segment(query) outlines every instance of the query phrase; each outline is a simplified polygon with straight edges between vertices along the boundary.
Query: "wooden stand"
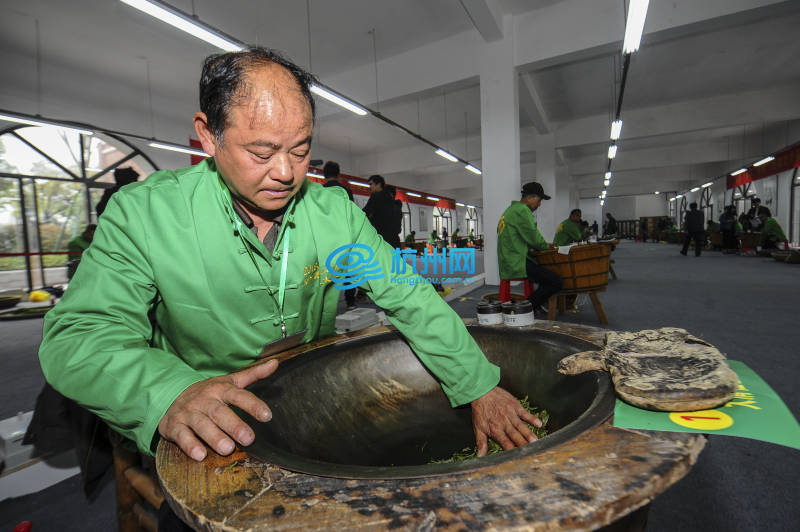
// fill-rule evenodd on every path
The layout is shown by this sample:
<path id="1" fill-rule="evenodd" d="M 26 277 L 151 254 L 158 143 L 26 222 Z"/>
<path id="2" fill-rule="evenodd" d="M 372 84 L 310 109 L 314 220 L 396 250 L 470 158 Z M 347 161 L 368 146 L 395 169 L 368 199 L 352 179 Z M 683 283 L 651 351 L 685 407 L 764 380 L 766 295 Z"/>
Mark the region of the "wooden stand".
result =
<path id="1" fill-rule="evenodd" d="M 117 444 L 113 449 L 113 458 L 117 497 L 118 531 L 123 532 L 138 532 L 142 531 L 157 532 L 158 528 L 157 520 L 147 508 L 147 504 L 157 511 L 163 502 L 164 497 L 151 467 L 149 472 L 141 467 L 142 456 L 138 453 L 130 451 Z"/>
<path id="2" fill-rule="evenodd" d="M 251 458 L 240 449 L 225 458 L 210 450 L 206 459 L 199 464 L 186 456 L 175 444 L 161 440 L 155 463 L 167 502 L 184 521 L 199 530 L 220 531 L 269 530 L 528 530 L 594 530 L 614 522 L 614 530 L 623 525 L 640 531 L 649 501 L 688 473 L 707 440 L 698 434 L 641 431 L 616 428 L 608 420 L 568 442 L 536 454 L 488 466 L 476 472 L 408 480 L 352 480 L 297 474 Z M 539 321 L 531 327 L 570 334 L 601 346 L 605 331 L 599 328 Z M 378 327 L 329 338 L 275 356 L 283 360 L 316 348 L 352 338 L 387 332 L 390 328 Z"/>

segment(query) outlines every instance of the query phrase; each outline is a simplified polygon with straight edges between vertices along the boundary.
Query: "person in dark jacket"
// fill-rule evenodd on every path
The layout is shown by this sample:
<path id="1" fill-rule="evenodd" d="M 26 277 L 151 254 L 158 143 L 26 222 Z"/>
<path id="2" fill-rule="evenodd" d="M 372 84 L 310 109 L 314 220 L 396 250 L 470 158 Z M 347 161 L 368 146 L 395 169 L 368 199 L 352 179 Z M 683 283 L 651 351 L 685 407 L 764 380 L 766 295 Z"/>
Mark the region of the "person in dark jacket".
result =
<path id="1" fill-rule="evenodd" d="M 696 202 L 690 203 L 690 209 L 685 216 L 685 228 L 686 234 L 682 250 L 679 252 L 686 257 L 691 240 L 695 241 L 695 256 L 700 256 L 702 248 L 704 244 L 705 237 L 704 216 L 702 212 L 698 210 L 698 206 Z"/>
<path id="2" fill-rule="evenodd" d="M 323 173 L 325 180 L 323 187 L 340 187 L 345 189 L 350 200 L 355 201 L 351 190 L 342 182 L 340 172 L 340 165 L 334 161 L 328 161 L 324 164 Z M 356 308 L 357 288 L 352 288 L 344 291 L 347 310 L 352 310 Z"/>
<path id="3" fill-rule="evenodd" d="M 137 181 L 139 176 L 139 175 L 132 167 L 116 168 L 114 174 L 115 185 L 111 188 L 105 189 L 101 198 L 96 206 L 95 211 L 98 217 L 103 213 L 112 195 L 122 188 L 124 186 Z"/>
<path id="4" fill-rule="evenodd" d="M 392 185 L 386 185 L 384 191 L 390 199 L 391 209 L 391 213 L 389 226 L 390 234 L 388 235 L 391 239 L 386 241 L 395 248 L 400 248 L 401 246 L 400 238 L 399 234 L 402 230 L 402 202 L 396 199 L 396 187 Z"/>
<path id="5" fill-rule="evenodd" d="M 394 198 L 390 198 L 385 189 L 385 181 L 383 177 L 379 175 L 372 175 L 368 179 L 371 191 L 370 197 L 363 210 L 368 219 L 381 237 L 388 243 L 394 245 L 395 240 L 398 238 L 396 232 L 393 237 L 392 233 L 395 225 L 393 221 L 395 209 Z"/>
<path id="6" fill-rule="evenodd" d="M 617 222 L 615 218 L 610 213 L 606 213 L 607 221 L 604 228 L 604 232 L 603 237 L 613 235 L 617 234 Z"/>
<path id="7" fill-rule="evenodd" d="M 328 187 L 337 186 L 343 188 L 347 191 L 348 196 L 351 201 L 354 201 L 352 191 L 342 182 L 340 172 L 340 166 L 337 162 L 331 161 L 327 161 L 323 168 L 323 173 L 325 180 L 323 187 Z"/>
<path id="8" fill-rule="evenodd" d="M 736 237 L 736 225 L 737 223 L 735 207 L 732 205 L 725 207 L 725 211 L 720 216 L 719 220 L 720 226 L 720 230 L 723 236 L 723 251 L 733 250 L 737 248 Z"/>

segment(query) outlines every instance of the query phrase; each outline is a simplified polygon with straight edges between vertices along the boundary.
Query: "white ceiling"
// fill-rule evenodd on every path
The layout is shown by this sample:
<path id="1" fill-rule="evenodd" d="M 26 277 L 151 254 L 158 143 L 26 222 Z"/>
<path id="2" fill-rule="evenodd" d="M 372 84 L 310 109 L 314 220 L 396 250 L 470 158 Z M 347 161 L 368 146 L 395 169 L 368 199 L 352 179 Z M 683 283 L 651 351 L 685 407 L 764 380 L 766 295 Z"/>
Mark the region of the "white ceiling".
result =
<path id="1" fill-rule="evenodd" d="M 484 39 L 476 26 L 494 23 L 502 29 L 502 16 L 511 17 L 519 70 L 521 101 L 538 101 L 542 116 L 533 116 L 525 104 L 520 115 L 522 179 L 535 177 L 535 134 L 553 133 L 564 174 L 585 198 L 599 193 L 606 160 L 608 129 L 618 83 L 623 17 L 619 0 L 527 0 L 338 0 L 310 0 L 310 55 L 307 3 L 299 0 L 170 0 L 170 4 L 241 40 L 280 49 L 326 83 L 480 166 L 481 158 L 480 84 L 474 63 Z M 625 122 L 610 195 L 677 189 L 721 174 L 760 154 L 800 141 L 800 38 L 800 1 L 739 0 L 734 7 L 722 0 L 700 2 L 652 2 L 641 50 L 633 55 L 622 112 Z M 0 108 L 71 120 L 185 144 L 192 133 L 190 118 L 197 107 L 197 82 L 203 58 L 217 50 L 115 0 L 0 0 L 0 64 L 5 65 L 0 86 Z M 374 118 L 361 118 L 321 101 L 313 157 L 338 159 L 347 173 L 382 173 L 392 182 L 480 203 L 481 178 L 441 159 L 425 145 Z M 181 166 L 185 159 L 148 150 L 162 166 Z M 589 22 L 576 15 L 594 9 Z M 494 15 L 476 16 L 475 5 Z M 373 52 L 377 55 L 378 94 Z M 536 41 L 537 35 L 548 35 L 546 43 Z"/>

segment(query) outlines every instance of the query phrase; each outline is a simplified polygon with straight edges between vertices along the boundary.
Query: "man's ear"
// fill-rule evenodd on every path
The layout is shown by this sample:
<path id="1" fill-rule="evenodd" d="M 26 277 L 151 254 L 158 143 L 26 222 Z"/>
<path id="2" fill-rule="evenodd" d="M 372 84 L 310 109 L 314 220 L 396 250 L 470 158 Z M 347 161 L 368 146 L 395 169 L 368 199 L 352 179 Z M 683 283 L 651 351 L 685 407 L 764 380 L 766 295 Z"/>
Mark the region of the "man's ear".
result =
<path id="1" fill-rule="evenodd" d="M 208 155 L 213 157 L 215 154 L 217 146 L 217 142 L 216 138 L 208 126 L 207 116 L 202 112 L 196 112 L 193 118 L 193 122 L 194 128 L 203 149 Z"/>

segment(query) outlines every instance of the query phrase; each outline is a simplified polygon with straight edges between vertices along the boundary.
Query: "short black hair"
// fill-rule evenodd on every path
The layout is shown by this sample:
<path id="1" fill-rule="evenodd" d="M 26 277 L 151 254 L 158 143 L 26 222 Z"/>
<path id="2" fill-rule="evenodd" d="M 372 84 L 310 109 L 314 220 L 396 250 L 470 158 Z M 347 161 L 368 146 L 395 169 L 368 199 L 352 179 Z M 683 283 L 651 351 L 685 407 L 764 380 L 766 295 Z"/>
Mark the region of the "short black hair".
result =
<path id="1" fill-rule="evenodd" d="M 323 171 L 324 176 L 326 179 L 333 178 L 337 178 L 340 174 L 340 166 L 337 162 L 333 161 L 328 161 L 324 164 Z"/>
<path id="2" fill-rule="evenodd" d="M 582 213 L 581 209 L 573 209 L 570 213 L 570 217 L 576 214 L 576 213 L 581 214 L 583 214 Z"/>
<path id="3" fill-rule="evenodd" d="M 390 198 L 394 199 L 396 195 L 396 187 L 393 185 L 385 185 L 384 190 Z"/>
<path id="4" fill-rule="evenodd" d="M 317 80 L 312 75 L 276 51 L 268 48 L 252 46 L 242 51 L 210 55 L 205 59 L 199 84 L 199 96 L 200 110 L 206 115 L 209 129 L 221 143 L 231 104 L 242 84 L 245 74 L 255 67 L 272 63 L 282 66 L 294 77 L 303 95 L 310 105 L 313 119 L 315 115 L 315 103 L 309 87 Z"/>
<path id="5" fill-rule="evenodd" d="M 759 207 L 757 215 L 759 216 L 764 215 L 768 216 L 766 217 L 772 217 L 771 212 L 769 208 L 767 207 Z"/>
<path id="6" fill-rule="evenodd" d="M 691 210 L 696 210 L 698 205 L 697 204 L 696 202 L 691 202 L 689 206 Z"/>
<path id="7" fill-rule="evenodd" d="M 377 184 L 383 186 L 385 185 L 385 181 L 383 177 L 380 175 L 375 174 L 377 175 L 372 175 L 368 178 L 368 182 Z"/>

